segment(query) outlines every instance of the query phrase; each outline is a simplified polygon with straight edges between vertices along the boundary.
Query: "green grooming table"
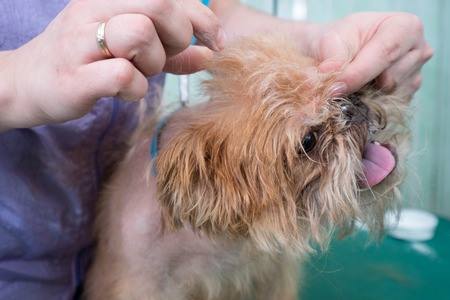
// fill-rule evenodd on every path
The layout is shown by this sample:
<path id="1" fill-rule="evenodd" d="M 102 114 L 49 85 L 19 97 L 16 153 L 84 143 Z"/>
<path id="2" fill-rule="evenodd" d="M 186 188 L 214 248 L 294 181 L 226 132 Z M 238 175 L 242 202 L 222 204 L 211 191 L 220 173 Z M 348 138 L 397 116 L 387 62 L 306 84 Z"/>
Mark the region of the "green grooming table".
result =
<path id="1" fill-rule="evenodd" d="M 302 288 L 299 293 L 299 299 L 304 300 L 340 299 L 347 300 L 388 300 L 392 299 L 399 300 L 450 300 L 450 221 L 440 217 L 438 227 L 434 239 L 423 243 L 409 243 L 386 236 L 380 244 L 368 243 L 368 235 L 364 232 L 359 232 L 354 235 L 343 240 L 333 240 L 327 253 L 315 255 L 304 267 L 306 273 L 302 283 Z"/>

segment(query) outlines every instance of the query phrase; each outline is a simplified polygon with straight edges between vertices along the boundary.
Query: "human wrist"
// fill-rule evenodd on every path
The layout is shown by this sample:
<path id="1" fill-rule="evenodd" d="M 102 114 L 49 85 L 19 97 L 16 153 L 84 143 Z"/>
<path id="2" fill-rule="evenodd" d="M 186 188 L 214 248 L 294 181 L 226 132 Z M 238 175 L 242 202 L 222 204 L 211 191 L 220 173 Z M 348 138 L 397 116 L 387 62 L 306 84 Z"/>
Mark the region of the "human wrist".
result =
<path id="1" fill-rule="evenodd" d="M 24 60 L 19 49 L 6 52 L 0 52 L 0 132 L 16 128 L 26 128 L 42 124 L 44 119 L 36 105 L 27 100 L 31 98 L 27 96 L 29 84 L 22 75 L 17 73 L 22 70 L 20 63 Z"/>
<path id="2" fill-rule="evenodd" d="M 296 40 L 301 51 L 305 54 L 309 54 L 309 49 L 311 49 L 311 43 L 315 42 L 323 29 L 323 25 L 306 21 L 293 20 L 289 20 L 278 18 L 263 12 L 257 10 L 233 0 L 217 0 L 212 2 L 211 8 L 221 21 L 227 35 L 233 38 L 241 36 L 258 34 L 275 33 L 291 37 Z"/>

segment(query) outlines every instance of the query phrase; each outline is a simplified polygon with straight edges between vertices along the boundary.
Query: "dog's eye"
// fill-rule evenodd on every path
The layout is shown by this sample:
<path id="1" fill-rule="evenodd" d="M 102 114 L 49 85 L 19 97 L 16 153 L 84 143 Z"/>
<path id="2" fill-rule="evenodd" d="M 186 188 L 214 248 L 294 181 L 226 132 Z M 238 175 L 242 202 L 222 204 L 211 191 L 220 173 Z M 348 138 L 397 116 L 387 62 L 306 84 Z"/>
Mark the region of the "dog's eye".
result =
<path id="1" fill-rule="evenodd" d="M 305 135 L 302 141 L 302 147 L 304 152 L 307 153 L 311 151 L 314 147 L 316 145 L 317 139 L 317 133 L 313 131 L 311 131 Z"/>

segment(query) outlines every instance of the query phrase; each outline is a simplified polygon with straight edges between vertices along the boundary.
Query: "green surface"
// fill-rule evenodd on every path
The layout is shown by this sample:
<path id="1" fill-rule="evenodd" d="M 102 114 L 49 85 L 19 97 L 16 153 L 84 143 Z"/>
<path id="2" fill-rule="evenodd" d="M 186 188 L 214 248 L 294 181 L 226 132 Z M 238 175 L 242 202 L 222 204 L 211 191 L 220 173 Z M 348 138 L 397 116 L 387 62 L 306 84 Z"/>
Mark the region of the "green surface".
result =
<path id="1" fill-rule="evenodd" d="M 424 243 L 410 243 L 387 237 L 378 245 L 368 243 L 368 235 L 364 232 L 360 232 L 346 239 L 333 241 L 328 252 L 324 254 L 315 256 L 304 265 L 306 274 L 302 284 L 299 300 L 342 299 L 349 300 L 356 299 L 360 300 L 371 299 L 378 300 L 382 299 L 411 300 L 427 299 L 431 300 L 450 299 L 450 221 L 441 218 L 434 239 Z"/>

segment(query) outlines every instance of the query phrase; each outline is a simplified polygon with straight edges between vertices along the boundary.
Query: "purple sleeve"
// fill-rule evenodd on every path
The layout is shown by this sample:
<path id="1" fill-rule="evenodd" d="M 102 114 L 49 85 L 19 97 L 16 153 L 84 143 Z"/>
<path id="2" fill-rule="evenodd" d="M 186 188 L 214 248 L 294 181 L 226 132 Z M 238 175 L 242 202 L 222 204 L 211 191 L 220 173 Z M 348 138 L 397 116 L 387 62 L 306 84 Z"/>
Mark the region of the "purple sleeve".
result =
<path id="1" fill-rule="evenodd" d="M 114 158 L 122 152 L 127 138 L 136 125 L 136 104 L 115 99 L 101 99 L 89 113 L 80 119 L 56 125 L 43 126 L 27 129 L 15 129 L 0 134 L 0 299 L 71 299 L 76 288 L 82 280 L 90 246 L 92 242 L 91 228 L 94 216 L 94 208 L 105 171 L 111 164 Z M 16 0 L 12 1 L 0 1 L 0 50 L 14 49 L 20 46 L 41 32 L 45 27 L 64 6 L 67 1 L 49 0 Z M 160 75 L 151 79 L 152 86 L 163 84 L 164 76 Z M 149 94 L 146 99 L 150 104 L 154 102 L 155 95 Z"/>

